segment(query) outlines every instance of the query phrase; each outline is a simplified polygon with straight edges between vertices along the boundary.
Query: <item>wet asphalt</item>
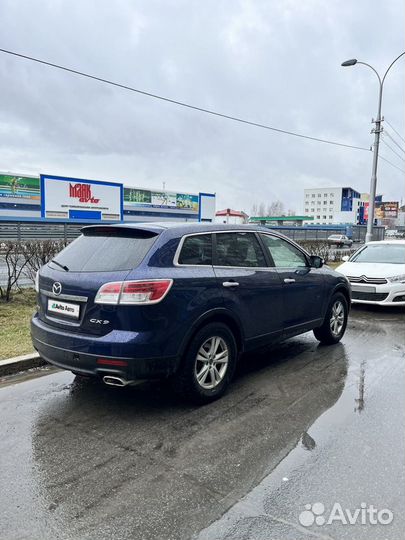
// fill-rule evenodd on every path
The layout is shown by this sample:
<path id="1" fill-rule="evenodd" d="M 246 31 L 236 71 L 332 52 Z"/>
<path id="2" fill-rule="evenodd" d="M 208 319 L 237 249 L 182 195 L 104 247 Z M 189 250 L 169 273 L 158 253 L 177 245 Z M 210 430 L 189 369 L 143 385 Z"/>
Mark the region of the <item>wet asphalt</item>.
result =
<path id="1" fill-rule="evenodd" d="M 339 345 L 323 348 L 309 333 L 243 359 L 230 391 L 223 399 L 202 408 L 191 407 L 172 395 L 165 383 L 142 383 L 132 388 L 116 389 L 49 368 L 3 379 L 0 383 L 0 539 L 27 539 L 98 539 L 298 540 L 302 538 L 367 539 L 402 539 L 405 528 L 405 310 L 353 308 L 347 333 Z M 335 502 L 352 512 L 363 505 L 390 510 L 394 518 L 390 524 L 346 524 L 341 521 L 303 527 L 298 519 L 306 504 L 322 503 L 326 520 Z"/>

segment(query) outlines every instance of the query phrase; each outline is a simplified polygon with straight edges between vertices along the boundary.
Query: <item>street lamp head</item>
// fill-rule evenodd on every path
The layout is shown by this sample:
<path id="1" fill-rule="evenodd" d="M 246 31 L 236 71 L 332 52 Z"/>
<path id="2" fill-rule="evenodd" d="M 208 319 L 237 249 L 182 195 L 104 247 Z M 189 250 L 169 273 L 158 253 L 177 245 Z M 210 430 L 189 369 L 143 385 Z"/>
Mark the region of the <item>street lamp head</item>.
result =
<path id="1" fill-rule="evenodd" d="M 341 65 L 341 66 L 346 67 L 355 65 L 357 63 L 357 59 L 351 59 L 344 61 Z"/>

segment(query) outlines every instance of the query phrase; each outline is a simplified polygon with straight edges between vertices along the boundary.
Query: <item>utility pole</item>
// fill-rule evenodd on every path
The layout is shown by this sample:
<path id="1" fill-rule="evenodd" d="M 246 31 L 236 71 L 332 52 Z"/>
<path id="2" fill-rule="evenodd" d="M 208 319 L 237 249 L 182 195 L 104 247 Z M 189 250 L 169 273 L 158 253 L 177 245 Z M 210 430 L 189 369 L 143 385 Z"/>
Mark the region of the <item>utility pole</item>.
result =
<path id="1" fill-rule="evenodd" d="M 373 149 L 373 155 L 372 172 L 370 184 L 370 193 L 368 214 L 367 229 L 365 240 L 366 243 L 373 240 L 373 232 L 375 209 L 375 204 L 377 180 L 377 171 L 379 150 L 380 138 L 380 134 L 383 129 L 381 125 L 383 118 L 381 117 L 382 95 L 383 86 L 380 80 L 380 85 L 378 107 L 377 117 L 375 121 L 375 127 L 373 130 L 375 135 Z"/>
<path id="2" fill-rule="evenodd" d="M 353 59 L 347 60 L 341 64 L 344 68 L 358 64 L 364 65 L 373 70 L 377 77 L 379 82 L 379 87 L 378 110 L 375 122 L 375 127 L 372 131 L 375 135 L 374 139 L 373 152 L 372 174 L 370 184 L 370 193 L 366 237 L 365 239 L 366 243 L 373 240 L 373 232 L 375 208 L 375 203 L 377 180 L 378 154 L 379 150 L 380 134 L 382 131 L 381 122 L 383 121 L 383 117 L 381 116 L 383 87 L 386 76 L 391 68 L 398 59 L 405 55 L 405 51 L 395 58 L 387 69 L 382 79 L 374 67 L 367 63 Z"/>

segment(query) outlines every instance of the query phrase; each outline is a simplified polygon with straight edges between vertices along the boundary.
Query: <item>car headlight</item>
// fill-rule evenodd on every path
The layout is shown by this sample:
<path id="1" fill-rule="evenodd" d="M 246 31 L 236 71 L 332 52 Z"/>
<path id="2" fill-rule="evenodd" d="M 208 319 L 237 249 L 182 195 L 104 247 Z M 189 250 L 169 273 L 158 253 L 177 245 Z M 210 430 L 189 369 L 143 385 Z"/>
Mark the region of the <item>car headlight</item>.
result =
<path id="1" fill-rule="evenodd" d="M 403 275 L 391 276 L 393 277 L 388 277 L 387 280 L 392 283 L 405 283 L 405 274 L 401 274 Z"/>

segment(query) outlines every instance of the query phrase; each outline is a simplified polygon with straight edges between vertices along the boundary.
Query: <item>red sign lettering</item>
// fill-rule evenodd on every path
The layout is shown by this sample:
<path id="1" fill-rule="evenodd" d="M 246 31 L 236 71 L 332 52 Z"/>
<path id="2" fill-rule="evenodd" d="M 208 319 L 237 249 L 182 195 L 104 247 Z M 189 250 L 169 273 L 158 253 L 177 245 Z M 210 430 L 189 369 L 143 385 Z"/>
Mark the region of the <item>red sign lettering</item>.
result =
<path id="1" fill-rule="evenodd" d="M 69 197 L 79 199 L 79 202 L 97 204 L 101 200 L 92 196 L 91 188 L 91 184 L 83 184 L 77 183 L 79 184 L 69 184 Z"/>

